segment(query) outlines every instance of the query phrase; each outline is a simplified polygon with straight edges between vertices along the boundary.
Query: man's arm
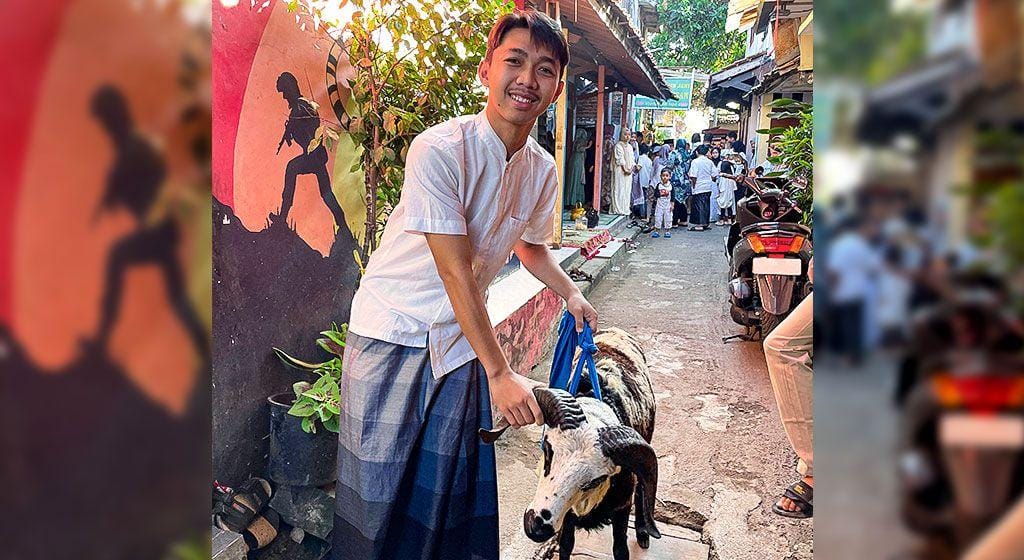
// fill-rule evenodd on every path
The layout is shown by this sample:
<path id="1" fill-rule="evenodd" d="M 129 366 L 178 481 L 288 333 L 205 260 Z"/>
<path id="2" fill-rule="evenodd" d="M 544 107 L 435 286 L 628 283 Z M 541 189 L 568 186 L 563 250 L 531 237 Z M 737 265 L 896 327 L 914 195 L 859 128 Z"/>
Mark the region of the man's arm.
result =
<path id="1" fill-rule="evenodd" d="M 585 320 L 596 332 L 598 319 L 597 312 L 581 293 L 579 289 L 552 256 L 546 245 L 530 243 L 520 239 L 512 249 L 529 272 L 553 291 L 566 300 L 567 308 L 576 320 L 576 331 L 581 333 Z"/>
<path id="2" fill-rule="evenodd" d="M 472 270 L 472 250 L 467 235 L 434 234 L 426 233 L 425 237 L 461 329 L 487 373 L 492 402 L 513 427 L 518 427 L 533 423 L 539 424 L 544 420 L 532 390 L 533 382 L 513 372 L 498 343 L 488 315 L 482 294 Z"/>

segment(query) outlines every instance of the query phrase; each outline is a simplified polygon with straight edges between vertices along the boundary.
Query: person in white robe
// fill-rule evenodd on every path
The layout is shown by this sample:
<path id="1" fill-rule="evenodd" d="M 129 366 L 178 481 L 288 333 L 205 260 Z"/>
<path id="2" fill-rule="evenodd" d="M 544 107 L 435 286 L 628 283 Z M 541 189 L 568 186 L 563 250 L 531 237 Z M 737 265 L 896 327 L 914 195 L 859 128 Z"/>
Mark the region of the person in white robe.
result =
<path id="1" fill-rule="evenodd" d="M 636 157 L 630 144 L 632 134 L 629 130 L 624 130 L 614 148 L 612 191 L 610 210 L 611 214 L 630 215 L 630 198 L 632 183 L 632 174 L 637 171 L 636 162 Z"/>

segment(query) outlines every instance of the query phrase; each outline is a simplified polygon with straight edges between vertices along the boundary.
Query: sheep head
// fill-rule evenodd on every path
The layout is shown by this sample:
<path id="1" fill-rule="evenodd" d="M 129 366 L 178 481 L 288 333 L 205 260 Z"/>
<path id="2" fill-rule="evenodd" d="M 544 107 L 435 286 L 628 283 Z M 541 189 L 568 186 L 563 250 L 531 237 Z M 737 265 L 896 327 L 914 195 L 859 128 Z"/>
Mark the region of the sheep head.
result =
<path id="1" fill-rule="evenodd" d="M 567 515 L 584 516 L 603 500 L 611 485 L 611 477 L 623 470 L 633 472 L 648 491 L 644 493 L 645 519 L 637 522 L 646 524 L 649 518 L 652 536 L 659 536 L 653 522 L 654 489 L 657 483 L 657 464 L 653 449 L 631 428 L 620 425 L 609 407 L 594 399 L 578 399 L 559 389 L 537 388 L 535 392 L 548 428 L 542 441 L 543 456 L 536 495 L 524 515 L 524 528 L 528 537 L 537 542 L 545 542 L 561 529 Z M 585 408 L 593 421 L 589 421 Z"/>

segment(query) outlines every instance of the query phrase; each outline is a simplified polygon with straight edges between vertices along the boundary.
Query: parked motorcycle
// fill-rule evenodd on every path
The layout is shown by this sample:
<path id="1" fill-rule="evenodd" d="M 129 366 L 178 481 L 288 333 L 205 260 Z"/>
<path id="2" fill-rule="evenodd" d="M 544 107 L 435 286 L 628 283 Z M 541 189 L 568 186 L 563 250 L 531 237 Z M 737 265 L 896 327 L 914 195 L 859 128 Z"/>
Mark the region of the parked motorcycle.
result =
<path id="1" fill-rule="evenodd" d="M 811 229 L 799 223 L 803 213 L 791 197 L 796 188 L 788 179 L 780 177 L 743 177 L 739 180 L 746 184 L 749 195 L 737 202 L 737 215 L 725 241 L 725 249 L 730 265 L 730 317 L 738 324 L 746 327 L 746 334 L 724 337 L 723 342 L 734 339 L 754 340 L 756 335 L 765 336 L 812 290 L 812 284 L 808 276 L 808 267 L 812 252 Z"/>
<path id="2" fill-rule="evenodd" d="M 900 371 L 900 383 L 909 386 L 903 399 L 899 445 L 899 463 L 902 515 L 910 529 L 950 543 L 956 550 L 964 550 L 1014 503 L 1024 490 L 1024 356 L 1020 355 L 1024 341 L 1019 322 L 1007 313 L 1000 297 L 982 290 L 959 288 L 951 297 L 915 314 L 911 334 L 911 354 Z"/>

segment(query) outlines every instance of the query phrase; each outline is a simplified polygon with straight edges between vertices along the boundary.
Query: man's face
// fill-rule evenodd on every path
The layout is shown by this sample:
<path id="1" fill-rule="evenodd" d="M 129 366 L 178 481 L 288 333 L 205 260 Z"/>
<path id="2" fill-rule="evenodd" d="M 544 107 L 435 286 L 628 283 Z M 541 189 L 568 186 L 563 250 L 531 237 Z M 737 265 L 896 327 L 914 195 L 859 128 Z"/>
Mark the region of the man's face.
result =
<path id="1" fill-rule="evenodd" d="M 516 126 L 531 126 L 561 92 L 564 85 L 560 78 L 561 69 L 555 54 L 534 44 L 527 29 L 517 28 L 509 31 L 492 53 L 490 59 L 481 62 L 478 73 L 483 84 L 489 88 L 488 105 L 496 109 L 498 114 L 506 121 Z"/>
<path id="2" fill-rule="evenodd" d="M 622 142 L 630 142 L 632 138 L 632 133 L 628 131 L 625 131 L 621 133 L 620 138 Z"/>

